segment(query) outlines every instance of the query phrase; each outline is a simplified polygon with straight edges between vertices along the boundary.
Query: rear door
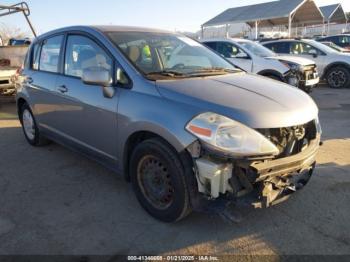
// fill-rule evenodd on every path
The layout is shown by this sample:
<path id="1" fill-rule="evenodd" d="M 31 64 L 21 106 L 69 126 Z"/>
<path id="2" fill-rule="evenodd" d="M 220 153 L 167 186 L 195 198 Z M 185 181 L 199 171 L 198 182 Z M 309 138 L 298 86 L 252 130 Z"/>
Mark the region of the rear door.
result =
<path id="1" fill-rule="evenodd" d="M 31 50 L 31 55 L 30 64 L 24 72 L 25 78 L 25 82 L 30 98 L 30 103 L 34 112 L 37 121 L 40 126 L 46 128 L 53 128 L 55 125 L 56 112 L 55 101 L 55 87 L 58 75 L 59 69 L 60 55 L 62 51 L 63 35 L 57 35 L 48 38 L 35 44 Z"/>
<path id="2" fill-rule="evenodd" d="M 75 34 L 69 34 L 67 37 L 63 73 L 57 80 L 56 85 L 57 101 L 60 108 L 57 113 L 57 131 L 65 138 L 69 140 L 78 146 L 83 147 L 91 153 L 101 156 L 106 157 L 110 160 L 116 160 L 117 138 L 117 116 L 118 92 L 111 98 L 104 97 L 101 86 L 89 85 L 83 83 L 81 79 L 84 69 L 101 68 L 107 69 L 110 73 L 111 79 L 114 74 L 114 60 L 110 54 L 104 49 L 103 45 L 87 35 Z"/>

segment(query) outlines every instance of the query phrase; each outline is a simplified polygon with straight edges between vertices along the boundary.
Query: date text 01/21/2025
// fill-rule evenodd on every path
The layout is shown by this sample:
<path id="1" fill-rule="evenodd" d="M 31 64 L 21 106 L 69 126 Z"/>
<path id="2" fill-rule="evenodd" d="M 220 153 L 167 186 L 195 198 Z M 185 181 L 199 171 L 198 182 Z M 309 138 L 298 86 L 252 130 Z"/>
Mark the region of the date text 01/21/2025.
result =
<path id="1" fill-rule="evenodd" d="M 219 261 L 218 257 L 212 256 L 128 256 L 128 261 Z"/>

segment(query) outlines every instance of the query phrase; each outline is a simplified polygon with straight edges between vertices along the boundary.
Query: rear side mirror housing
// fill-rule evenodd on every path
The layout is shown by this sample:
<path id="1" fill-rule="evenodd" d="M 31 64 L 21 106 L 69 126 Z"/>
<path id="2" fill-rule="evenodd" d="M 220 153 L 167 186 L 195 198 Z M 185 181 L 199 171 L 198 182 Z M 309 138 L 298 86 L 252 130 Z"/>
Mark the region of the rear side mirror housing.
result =
<path id="1" fill-rule="evenodd" d="M 103 95 L 107 98 L 111 98 L 113 97 L 115 93 L 115 89 L 112 85 L 112 78 L 109 70 L 107 70 L 103 68 L 90 68 L 83 70 L 82 79 L 83 83 L 87 85 L 101 86 L 103 90 Z"/>
<path id="2" fill-rule="evenodd" d="M 235 58 L 242 59 L 250 59 L 250 58 L 247 54 L 243 53 L 238 53 L 235 57 Z"/>

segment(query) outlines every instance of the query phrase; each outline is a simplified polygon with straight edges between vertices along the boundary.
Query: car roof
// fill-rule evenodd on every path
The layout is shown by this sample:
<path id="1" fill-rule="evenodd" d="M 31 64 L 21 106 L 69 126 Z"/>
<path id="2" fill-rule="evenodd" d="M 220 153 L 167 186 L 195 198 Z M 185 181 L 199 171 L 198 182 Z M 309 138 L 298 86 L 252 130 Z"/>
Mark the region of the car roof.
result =
<path id="1" fill-rule="evenodd" d="M 143 32 L 156 33 L 177 34 L 175 33 L 170 31 L 158 29 L 142 27 L 127 26 L 107 25 L 85 25 L 81 26 L 77 25 L 78 26 L 73 26 L 65 27 L 53 30 L 45 33 L 37 37 L 37 40 L 56 34 L 72 31 L 82 31 L 86 32 L 97 31 L 104 33 L 111 32 Z"/>
<path id="2" fill-rule="evenodd" d="M 163 33 L 175 33 L 167 30 L 143 27 L 129 26 L 109 25 L 92 25 L 94 26 L 89 26 L 91 27 L 99 30 L 103 32 L 144 32 Z"/>
<path id="3" fill-rule="evenodd" d="M 310 42 L 315 40 L 309 39 L 291 39 L 287 38 L 285 39 L 278 39 L 269 41 L 265 41 L 261 43 L 263 45 L 271 43 L 284 42 L 291 42 L 295 41 L 306 42 Z"/>
<path id="4" fill-rule="evenodd" d="M 208 42 L 223 41 L 228 41 L 239 42 L 237 41 L 242 42 L 252 42 L 251 40 L 240 38 L 211 38 L 209 39 L 202 39 L 199 41 L 204 42 Z"/>

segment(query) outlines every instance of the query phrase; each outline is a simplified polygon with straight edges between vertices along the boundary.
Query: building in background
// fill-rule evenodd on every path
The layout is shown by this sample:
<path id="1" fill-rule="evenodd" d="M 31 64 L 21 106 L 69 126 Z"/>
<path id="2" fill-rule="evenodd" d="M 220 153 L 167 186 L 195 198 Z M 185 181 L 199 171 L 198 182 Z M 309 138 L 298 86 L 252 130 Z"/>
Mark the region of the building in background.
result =
<path id="1" fill-rule="evenodd" d="M 198 36 L 203 38 L 226 37 L 243 37 L 251 39 L 265 38 L 290 37 L 311 37 L 315 35 L 322 35 L 340 33 L 347 31 L 347 17 L 341 5 L 340 4 L 318 7 L 313 0 L 282 0 L 266 3 L 238 7 L 228 9 L 208 21 L 202 25 L 202 30 L 198 32 Z"/>

